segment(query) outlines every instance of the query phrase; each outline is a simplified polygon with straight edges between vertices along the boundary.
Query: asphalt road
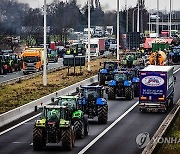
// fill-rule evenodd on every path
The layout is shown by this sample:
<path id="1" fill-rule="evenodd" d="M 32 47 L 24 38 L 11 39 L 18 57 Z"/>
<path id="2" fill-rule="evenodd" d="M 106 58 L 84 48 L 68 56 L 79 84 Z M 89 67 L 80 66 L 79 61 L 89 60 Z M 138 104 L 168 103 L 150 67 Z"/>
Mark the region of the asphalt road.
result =
<path id="1" fill-rule="evenodd" d="M 9 73 L 6 75 L 0 75 L 0 82 L 2 82 L 13 79 L 15 78 L 24 76 L 23 72 L 22 71 L 18 71 L 18 72 Z M 55 67 L 63 66 L 63 58 L 59 58 L 57 63 L 53 63 L 49 62 L 48 67 L 47 65 L 48 69 L 56 68 Z"/>
<path id="2" fill-rule="evenodd" d="M 97 119 L 90 120 L 90 129 L 89 136 L 85 137 L 84 139 L 76 140 L 75 146 L 72 151 L 68 152 L 62 150 L 60 145 L 48 145 L 44 150 L 40 151 L 33 151 L 32 142 L 32 131 L 35 119 L 25 123 L 18 127 L 0 136 L 0 153 L 5 154 L 10 154 L 14 153 L 23 154 L 37 154 L 62 153 L 75 154 L 81 152 L 92 154 L 111 154 L 109 153 L 118 154 L 136 154 L 141 153 L 143 149 L 138 148 L 135 140 L 137 135 L 143 132 L 148 132 L 151 138 L 155 132 L 158 128 L 160 124 L 164 119 L 168 113 L 140 113 L 138 109 L 138 105 L 137 104 L 138 98 L 133 99 L 135 100 L 130 101 L 120 100 L 108 101 L 109 107 L 109 117 L 107 125 L 100 125 L 97 123 Z M 175 93 L 174 102 L 177 102 L 180 96 L 178 89 L 180 85 L 180 72 L 176 72 L 177 81 L 175 87 Z M 175 66 L 176 70 L 179 66 Z M 115 123 L 114 127 L 110 127 Z M 94 142 L 94 139 L 97 139 L 96 142 Z M 102 136 L 99 137 L 100 132 Z M 104 134 L 104 130 L 107 130 Z M 87 149 L 85 147 L 88 145 Z"/>
<path id="3" fill-rule="evenodd" d="M 9 73 L 6 75 L 0 75 L 0 83 L 6 81 L 16 78 L 24 76 L 23 72 L 22 71 L 18 71 L 18 72 Z M 50 69 L 63 66 L 63 58 L 59 58 L 57 63 L 49 62 L 47 68 Z M 107 51 L 103 54 L 105 55 L 109 54 L 109 51 Z"/>

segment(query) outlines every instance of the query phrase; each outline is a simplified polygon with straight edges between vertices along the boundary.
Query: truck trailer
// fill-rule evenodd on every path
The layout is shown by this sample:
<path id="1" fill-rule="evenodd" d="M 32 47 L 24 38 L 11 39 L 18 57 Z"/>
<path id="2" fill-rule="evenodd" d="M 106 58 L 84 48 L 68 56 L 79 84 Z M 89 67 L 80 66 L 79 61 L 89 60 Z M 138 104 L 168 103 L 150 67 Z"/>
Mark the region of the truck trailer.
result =
<path id="1" fill-rule="evenodd" d="M 93 38 L 91 39 L 90 40 L 90 56 L 93 57 L 94 57 L 104 54 L 105 50 L 105 42 L 104 38 Z M 88 44 L 87 47 L 86 55 L 88 55 Z"/>
<path id="2" fill-rule="evenodd" d="M 167 111 L 168 108 L 173 105 L 174 89 L 174 84 L 175 78 L 173 74 L 173 66 L 160 66 L 150 65 L 140 71 L 140 80 L 139 102 L 139 110 L 142 112 L 148 111 L 163 112 Z"/>

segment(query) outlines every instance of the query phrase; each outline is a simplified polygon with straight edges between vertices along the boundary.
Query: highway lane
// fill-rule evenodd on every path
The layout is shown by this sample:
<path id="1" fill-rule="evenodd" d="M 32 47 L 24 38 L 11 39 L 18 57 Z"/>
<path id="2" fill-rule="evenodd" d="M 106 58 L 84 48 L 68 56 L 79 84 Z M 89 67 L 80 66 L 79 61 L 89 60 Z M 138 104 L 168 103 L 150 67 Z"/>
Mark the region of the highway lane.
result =
<path id="1" fill-rule="evenodd" d="M 0 136 L 0 153 L 13 153 L 15 150 L 15 153 L 38 153 L 33 151 L 33 148 L 31 144 L 32 142 L 32 131 L 35 119 L 32 120 L 12 130 L 7 133 Z M 137 97 L 135 100 L 129 101 L 117 100 L 119 101 L 108 101 L 109 105 L 109 116 L 108 123 L 105 125 L 100 125 L 97 123 L 97 119 L 90 120 L 90 129 L 89 136 L 84 138 L 85 139 L 77 140 L 75 146 L 72 151 L 73 152 L 65 152 L 68 153 L 77 153 L 85 146 L 95 137 L 100 133 L 115 120 L 129 108 L 137 101 Z M 61 151 L 61 147 L 59 145 L 55 147 L 50 146 L 50 147 L 45 148 L 42 152 L 39 153 L 45 153 L 45 154 L 52 150 L 52 152 L 56 153 L 60 151 L 63 153 L 66 151 Z"/>
<path id="2" fill-rule="evenodd" d="M 0 75 L 0 83 L 6 81 L 16 78 L 24 76 L 23 72 L 22 71 L 18 71 L 18 72 L 9 73 L 6 75 Z M 57 63 L 49 62 L 47 68 L 50 69 L 58 67 L 63 66 L 63 58 L 59 58 Z M 105 55 L 109 54 L 109 51 L 107 51 L 103 54 Z"/>
<path id="3" fill-rule="evenodd" d="M 113 154 L 121 154 L 119 153 L 126 154 L 136 154 L 141 153 L 143 149 L 138 147 L 137 143 L 136 142 L 136 137 L 141 133 L 149 132 L 150 138 L 152 138 L 154 134 L 159 127 L 163 120 L 164 120 L 168 113 L 143 113 L 139 112 L 139 109 L 138 104 L 132 111 L 119 122 L 109 131 L 85 152 L 87 154 L 92 154 L 90 153 L 97 154 L 111 154 L 113 151 Z M 178 72 L 174 75 L 177 77 L 177 81 L 175 87 L 174 103 L 176 103 L 180 97 L 179 89 L 180 85 L 180 72 Z"/>
<path id="4" fill-rule="evenodd" d="M 117 100 L 113 101 L 108 101 L 109 107 L 109 119 L 107 125 L 99 125 L 96 120 L 90 120 L 90 131 L 89 136 L 81 140 L 77 140 L 75 146 L 71 152 L 63 151 L 59 145 L 53 146 L 49 146 L 42 151 L 38 152 L 33 151 L 32 144 L 32 131 L 33 125 L 35 120 L 32 120 L 0 136 L 0 153 L 6 154 L 11 153 L 29 154 L 34 153 L 41 153 L 45 154 L 50 152 L 53 153 L 78 153 L 82 149 L 89 143 L 99 134 L 105 129 L 109 126 L 120 116 L 131 107 L 134 103 L 138 101 L 136 97 L 134 100 L 130 101 Z M 116 153 L 139 153 L 143 150 L 137 147 L 135 140 L 136 136 L 140 133 L 146 131 L 150 133 L 151 137 L 155 132 L 164 118 L 165 118 L 166 114 L 147 113 L 143 114 L 138 111 L 138 107 L 136 107 L 111 129 L 98 141 L 94 145 L 88 149 L 86 153 Z M 180 74 L 178 71 L 177 78 L 176 89 L 180 84 Z M 176 90 L 175 95 L 175 102 L 180 96 Z M 175 65 L 176 69 L 180 66 L 176 66 Z"/>
<path id="5" fill-rule="evenodd" d="M 0 75 L 0 82 L 2 82 L 13 79 L 15 78 L 24 76 L 23 72 L 22 71 L 18 71 L 18 72 L 9 73 L 6 75 Z M 57 63 L 53 63 L 49 62 L 47 68 L 50 69 L 58 67 L 63 66 L 63 58 L 59 58 Z"/>

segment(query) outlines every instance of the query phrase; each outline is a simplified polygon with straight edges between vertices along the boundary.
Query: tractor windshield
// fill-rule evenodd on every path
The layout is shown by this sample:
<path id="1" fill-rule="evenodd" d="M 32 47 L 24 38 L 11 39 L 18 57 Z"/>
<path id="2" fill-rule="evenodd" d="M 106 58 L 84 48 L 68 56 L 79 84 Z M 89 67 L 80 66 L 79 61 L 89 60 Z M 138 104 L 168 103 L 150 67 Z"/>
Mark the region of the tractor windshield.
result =
<path id="1" fill-rule="evenodd" d="M 115 80 L 118 82 L 123 82 L 121 81 L 127 80 L 127 74 L 122 74 L 124 73 L 120 74 L 115 74 L 114 79 Z"/>
<path id="2" fill-rule="evenodd" d="M 115 63 L 105 63 L 105 64 L 104 68 L 110 71 L 113 71 L 115 68 Z"/>
<path id="3" fill-rule="evenodd" d="M 76 100 L 72 98 L 61 98 L 58 103 L 58 105 L 64 106 L 68 106 L 69 108 L 74 109 L 76 108 Z"/>
<path id="4" fill-rule="evenodd" d="M 95 99 L 100 97 L 100 90 L 94 88 L 92 89 L 84 89 L 83 94 L 83 95 L 86 99 L 90 99 L 95 98 Z"/>
<path id="5" fill-rule="evenodd" d="M 60 118 L 61 113 L 60 115 L 60 109 L 48 108 L 46 108 L 45 114 L 45 118 L 46 116 L 48 121 L 53 121 L 58 122 L 58 121 Z"/>

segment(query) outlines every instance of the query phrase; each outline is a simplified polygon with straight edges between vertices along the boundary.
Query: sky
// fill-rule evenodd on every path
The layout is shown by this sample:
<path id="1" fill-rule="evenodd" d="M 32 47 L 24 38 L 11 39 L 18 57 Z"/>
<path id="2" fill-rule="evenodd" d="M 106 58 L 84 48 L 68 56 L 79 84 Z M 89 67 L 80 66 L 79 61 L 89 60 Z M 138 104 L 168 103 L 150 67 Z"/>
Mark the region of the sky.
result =
<path id="1" fill-rule="evenodd" d="M 116 10 L 116 6 L 117 0 L 100 0 L 102 7 L 105 10 Z M 44 1 L 45 0 L 19 0 L 20 2 L 24 2 L 29 3 L 31 8 L 41 7 L 43 5 Z M 145 2 L 146 8 L 149 10 L 158 8 L 157 7 L 157 0 L 145 0 Z M 159 0 L 159 6 L 160 10 L 169 10 L 170 0 Z M 136 4 L 137 0 L 124 0 L 120 0 L 120 9 L 125 8 L 125 2 L 127 1 L 127 5 L 130 7 L 131 5 L 133 8 Z M 180 4 L 179 6 L 180 0 L 172 0 L 172 10 L 180 10 Z M 83 5 L 88 1 L 86 0 L 77 0 L 78 4 Z M 48 4 L 49 3 L 50 3 L 54 0 L 46 0 Z M 58 0 L 61 1 L 67 1 L 65 0 Z"/>

